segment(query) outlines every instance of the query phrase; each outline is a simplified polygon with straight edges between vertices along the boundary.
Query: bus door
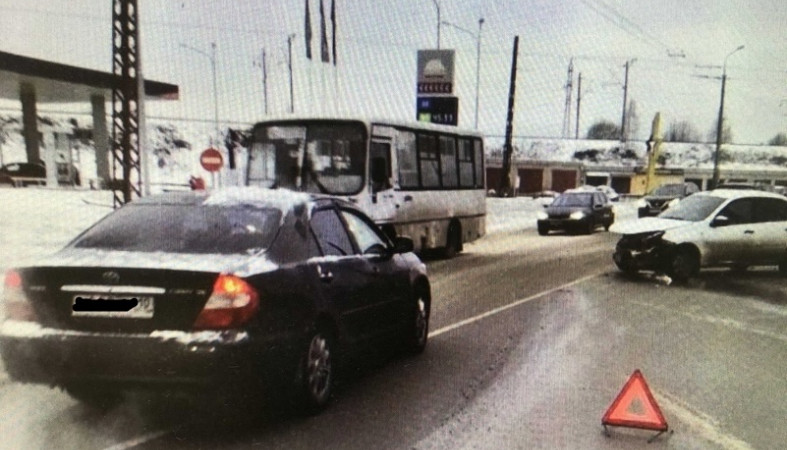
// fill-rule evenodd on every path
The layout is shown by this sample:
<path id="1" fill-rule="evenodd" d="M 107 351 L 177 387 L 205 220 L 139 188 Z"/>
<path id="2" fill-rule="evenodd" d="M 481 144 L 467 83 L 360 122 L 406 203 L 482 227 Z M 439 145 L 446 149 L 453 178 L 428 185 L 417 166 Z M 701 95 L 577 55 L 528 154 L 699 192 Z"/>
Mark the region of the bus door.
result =
<path id="1" fill-rule="evenodd" d="M 368 210 L 372 219 L 379 224 L 389 223 L 393 221 L 396 215 L 397 205 L 392 174 L 391 151 L 391 141 L 373 139 L 370 146 L 369 165 L 369 189 Z"/>

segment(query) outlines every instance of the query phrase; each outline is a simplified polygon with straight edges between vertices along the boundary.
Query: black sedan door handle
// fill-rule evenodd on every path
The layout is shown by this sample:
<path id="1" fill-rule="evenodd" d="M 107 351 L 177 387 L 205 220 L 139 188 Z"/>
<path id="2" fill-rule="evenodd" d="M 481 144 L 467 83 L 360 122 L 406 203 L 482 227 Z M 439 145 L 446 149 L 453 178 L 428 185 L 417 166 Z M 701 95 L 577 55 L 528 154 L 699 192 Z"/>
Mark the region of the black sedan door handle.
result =
<path id="1" fill-rule="evenodd" d="M 744 234 L 754 234 L 754 230 L 746 230 L 745 229 Z"/>

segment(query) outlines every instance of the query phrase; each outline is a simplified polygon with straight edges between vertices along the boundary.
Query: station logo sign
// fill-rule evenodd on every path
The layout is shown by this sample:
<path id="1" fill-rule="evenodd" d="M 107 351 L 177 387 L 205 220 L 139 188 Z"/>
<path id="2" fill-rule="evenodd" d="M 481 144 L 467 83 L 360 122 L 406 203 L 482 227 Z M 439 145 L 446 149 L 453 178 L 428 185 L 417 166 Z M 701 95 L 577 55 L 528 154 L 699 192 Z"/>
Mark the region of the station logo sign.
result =
<path id="1" fill-rule="evenodd" d="M 455 50 L 441 50 L 419 50 L 417 61 L 417 95 L 444 95 L 449 96 L 453 94 Z"/>

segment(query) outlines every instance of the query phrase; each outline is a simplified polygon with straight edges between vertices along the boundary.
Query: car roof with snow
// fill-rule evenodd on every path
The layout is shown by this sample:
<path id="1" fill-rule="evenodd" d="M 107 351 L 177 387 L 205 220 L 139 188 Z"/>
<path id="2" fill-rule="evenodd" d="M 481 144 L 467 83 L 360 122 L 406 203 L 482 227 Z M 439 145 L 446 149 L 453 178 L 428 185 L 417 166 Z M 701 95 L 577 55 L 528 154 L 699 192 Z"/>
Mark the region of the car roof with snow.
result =
<path id="1" fill-rule="evenodd" d="M 240 206 L 245 205 L 261 207 L 274 207 L 286 212 L 300 205 L 331 200 L 338 201 L 352 205 L 351 203 L 326 195 L 306 193 L 277 188 L 273 189 L 253 186 L 247 187 L 228 187 L 205 191 L 175 191 L 143 197 L 135 200 L 132 204 L 141 205 L 195 205 L 218 206 Z"/>
<path id="2" fill-rule="evenodd" d="M 727 199 L 743 198 L 748 197 L 765 197 L 781 199 L 786 199 L 783 195 L 760 190 L 730 189 L 720 189 L 722 188 L 709 191 L 704 191 L 693 194 L 694 195 L 703 195 L 719 197 Z"/>

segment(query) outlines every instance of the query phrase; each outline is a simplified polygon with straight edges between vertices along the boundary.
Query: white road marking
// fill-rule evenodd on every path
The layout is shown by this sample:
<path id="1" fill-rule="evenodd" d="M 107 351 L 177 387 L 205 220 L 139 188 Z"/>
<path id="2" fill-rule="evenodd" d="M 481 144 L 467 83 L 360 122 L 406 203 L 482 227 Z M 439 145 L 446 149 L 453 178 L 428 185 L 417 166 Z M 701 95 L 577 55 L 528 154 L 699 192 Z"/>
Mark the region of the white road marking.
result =
<path id="1" fill-rule="evenodd" d="M 676 397 L 663 391 L 659 391 L 653 390 L 653 394 L 657 399 L 658 404 L 677 418 L 681 423 L 690 427 L 692 432 L 696 432 L 704 438 L 725 449 L 736 450 L 746 450 L 753 449 L 751 445 L 731 435 L 726 434 L 719 429 L 718 421 L 707 415 L 695 410 Z"/>
<path id="2" fill-rule="evenodd" d="M 173 430 L 162 430 L 160 431 L 152 432 L 136 437 L 127 440 L 106 448 L 103 450 L 125 450 L 130 449 L 148 442 L 170 433 Z"/>
<path id="3" fill-rule="evenodd" d="M 429 333 L 429 337 L 435 337 L 445 333 L 481 320 L 488 317 L 518 306 L 523 304 L 553 293 L 570 287 L 599 276 L 606 272 L 600 272 L 598 273 L 589 275 L 545 291 L 517 300 L 512 303 L 495 308 L 486 312 L 450 325 L 444 327 Z"/>

